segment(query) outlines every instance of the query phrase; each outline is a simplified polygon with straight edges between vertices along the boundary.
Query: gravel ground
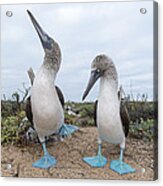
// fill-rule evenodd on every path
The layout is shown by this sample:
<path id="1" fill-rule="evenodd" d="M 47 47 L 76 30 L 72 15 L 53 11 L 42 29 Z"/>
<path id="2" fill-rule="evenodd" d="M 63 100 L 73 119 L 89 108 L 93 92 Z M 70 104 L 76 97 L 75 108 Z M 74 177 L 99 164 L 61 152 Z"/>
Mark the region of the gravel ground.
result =
<path id="1" fill-rule="evenodd" d="M 57 165 L 54 167 L 47 170 L 40 169 L 31 167 L 31 163 L 38 159 L 39 159 L 42 153 L 41 145 L 29 144 L 24 147 L 18 147 L 11 145 L 1 147 L 2 156 L 1 161 L 1 175 L 5 177 L 39 177 L 58 178 L 67 179 L 65 178 L 74 179 L 109 179 L 116 180 L 114 179 L 135 180 L 154 180 L 154 167 L 153 142 L 144 142 L 141 140 L 131 139 L 127 139 L 126 144 L 126 148 L 124 158 L 125 162 L 131 164 L 136 170 L 136 172 L 131 174 L 121 175 L 109 169 L 110 160 L 117 159 L 119 156 L 119 146 L 110 144 L 103 142 L 102 148 L 103 154 L 108 160 L 107 165 L 103 168 L 92 168 L 86 164 L 82 161 L 82 157 L 87 156 L 92 156 L 96 154 L 97 150 L 97 129 L 93 127 L 81 128 L 78 132 L 77 132 L 62 141 L 56 142 L 49 142 L 47 146 L 49 151 L 57 160 Z"/>

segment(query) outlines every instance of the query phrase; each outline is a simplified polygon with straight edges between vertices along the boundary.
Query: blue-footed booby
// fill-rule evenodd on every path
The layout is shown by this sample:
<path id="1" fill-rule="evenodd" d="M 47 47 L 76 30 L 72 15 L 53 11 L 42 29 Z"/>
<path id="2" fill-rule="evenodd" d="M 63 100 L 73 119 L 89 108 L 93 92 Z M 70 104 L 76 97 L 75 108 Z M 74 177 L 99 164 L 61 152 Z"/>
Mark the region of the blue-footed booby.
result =
<path id="1" fill-rule="evenodd" d="M 31 97 L 27 99 L 28 106 L 27 109 L 27 114 L 29 119 L 33 123 L 38 135 L 39 140 L 42 145 L 44 153 L 43 157 L 32 164 L 35 167 L 42 168 L 46 169 L 55 165 L 57 160 L 51 155 L 47 152 L 45 141 L 46 137 L 52 134 L 57 133 L 61 135 L 69 134 L 78 129 L 74 126 L 64 124 L 64 111 L 62 106 L 64 102 L 64 99 L 62 93 L 59 88 L 54 85 L 58 70 L 59 70 L 61 62 L 61 51 L 59 46 L 57 42 L 48 35 L 44 31 L 38 23 L 32 14 L 28 9 L 27 12 L 31 20 L 38 35 L 44 50 L 45 54 L 43 63 L 36 74 L 33 81 L 30 82 L 33 83 L 31 90 Z"/>
<path id="2" fill-rule="evenodd" d="M 31 96 L 28 96 L 26 102 L 25 106 L 25 110 L 27 118 L 30 122 L 32 124 L 32 128 L 34 124 L 33 123 L 33 117 L 31 105 Z M 56 89 L 57 94 L 61 104 L 64 110 L 64 106 L 65 102 L 63 94 L 61 90 L 58 86 L 56 86 L 56 84 L 54 89 Z M 31 84 L 32 87 L 34 81 L 35 75 L 32 68 L 31 68 L 27 71 L 28 73 Z"/>
<path id="3" fill-rule="evenodd" d="M 95 104 L 95 114 L 94 118 L 97 125 L 99 135 L 98 146 L 98 151 L 97 156 L 93 157 L 84 157 L 83 160 L 91 166 L 94 167 L 102 167 L 106 165 L 107 161 L 106 157 L 102 156 L 101 149 L 102 140 L 106 141 L 113 144 L 120 144 L 121 151 L 120 152 L 120 158 L 116 160 L 112 160 L 110 164 L 110 169 L 114 170 L 120 174 L 125 174 L 131 172 L 135 172 L 135 169 L 128 164 L 123 161 L 123 152 L 125 148 L 125 137 L 128 133 L 128 128 L 129 120 L 127 111 L 123 104 L 121 104 L 121 91 L 122 90 L 118 91 L 118 76 L 116 68 L 111 58 L 105 55 L 97 55 L 93 61 L 91 67 L 91 76 L 88 83 L 87 87 L 83 95 L 82 100 L 84 100 L 95 83 L 100 78 L 100 87 L 98 99 Z M 122 124 L 124 124 L 125 132 L 124 132 Z"/>

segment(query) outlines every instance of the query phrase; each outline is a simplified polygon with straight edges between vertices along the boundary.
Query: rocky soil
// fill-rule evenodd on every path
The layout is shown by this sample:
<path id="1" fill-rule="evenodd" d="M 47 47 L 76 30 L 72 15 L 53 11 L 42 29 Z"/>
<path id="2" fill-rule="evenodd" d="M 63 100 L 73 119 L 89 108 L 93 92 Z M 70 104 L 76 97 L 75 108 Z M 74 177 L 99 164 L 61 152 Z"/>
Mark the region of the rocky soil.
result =
<path id="1" fill-rule="evenodd" d="M 88 127 L 86 128 L 82 128 L 77 132 L 62 141 L 48 142 L 48 150 L 57 160 L 57 165 L 54 167 L 46 170 L 35 168 L 31 166 L 33 162 L 41 157 L 42 153 L 41 144 L 36 144 L 30 143 L 24 147 L 20 147 L 11 145 L 3 146 L 1 148 L 2 155 L 1 162 L 1 176 L 20 177 L 41 177 L 69 179 L 110 179 L 139 180 L 154 180 L 154 163 L 153 142 L 145 142 L 142 140 L 128 138 L 126 142 L 126 148 L 124 158 L 125 162 L 131 164 L 136 170 L 136 172 L 131 174 L 121 175 L 109 169 L 109 165 L 110 161 L 119 157 L 119 152 L 120 150 L 118 145 L 113 145 L 103 142 L 102 148 L 103 154 L 108 160 L 107 165 L 103 168 L 92 168 L 86 164 L 82 161 L 82 157 L 87 156 L 92 156 L 96 154 L 97 150 L 97 131 L 95 127 Z"/>

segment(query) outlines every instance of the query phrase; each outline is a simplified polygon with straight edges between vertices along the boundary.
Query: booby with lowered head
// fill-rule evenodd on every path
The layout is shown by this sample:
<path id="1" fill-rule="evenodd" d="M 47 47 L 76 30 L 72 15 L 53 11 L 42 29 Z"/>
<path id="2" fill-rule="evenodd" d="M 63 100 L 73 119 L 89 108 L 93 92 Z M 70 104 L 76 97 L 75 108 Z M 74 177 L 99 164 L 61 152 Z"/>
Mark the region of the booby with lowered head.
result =
<path id="1" fill-rule="evenodd" d="M 59 99 L 58 92 L 55 86 L 55 81 L 61 62 L 61 51 L 59 46 L 57 42 L 44 32 L 44 31 L 38 23 L 32 14 L 28 9 L 27 12 L 32 22 L 39 37 L 45 53 L 44 59 L 43 63 L 36 74 L 34 79 L 31 91 L 31 97 L 28 103 L 32 105 L 29 107 L 31 114 L 33 123 L 38 135 L 38 137 L 42 145 L 44 153 L 44 156 L 40 159 L 33 163 L 34 167 L 42 168 L 46 169 L 55 165 L 56 164 L 56 160 L 53 156 L 49 154 L 46 148 L 46 144 L 45 143 L 46 137 L 54 133 L 58 133 L 62 131 L 62 134 L 65 128 L 66 132 L 72 127 L 65 127 L 64 122 L 64 111 L 60 100 Z M 62 126 L 64 129 L 62 130 Z"/>
<path id="2" fill-rule="evenodd" d="M 125 133 L 127 134 L 128 132 L 124 132 L 122 124 L 123 118 L 120 111 L 120 104 L 121 90 L 118 94 L 118 75 L 114 64 L 111 58 L 105 55 L 97 55 L 93 61 L 91 67 L 91 76 L 88 83 L 87 87 L 83 95 L 82 99 L 84 100 L 95 83 L 100 78 L 100 89 L 98 99 L 96 103 L 96 117 L 95 117 L 97 125 L 99 135 L 98 146 L 98 151 L 97 156 L 93 157 L 84 157 L 83 160 L 91 166 L 94 167 L 102 167 L 106 165 L 107 159 L 102 155 L 101 150 L 101 146 L 102 140 L 106 141 L 113 144 L 120 144 L 121 151 L 120 154 L 120 158 L 117 160 L 112 160 L 110 164 L 110 169 L 114 170 L 120 174 L 125 174 L 131 172 L 135 172 L 135 169 L 128 164 L 123 161 L 123 152 L 125 148 Z"/>

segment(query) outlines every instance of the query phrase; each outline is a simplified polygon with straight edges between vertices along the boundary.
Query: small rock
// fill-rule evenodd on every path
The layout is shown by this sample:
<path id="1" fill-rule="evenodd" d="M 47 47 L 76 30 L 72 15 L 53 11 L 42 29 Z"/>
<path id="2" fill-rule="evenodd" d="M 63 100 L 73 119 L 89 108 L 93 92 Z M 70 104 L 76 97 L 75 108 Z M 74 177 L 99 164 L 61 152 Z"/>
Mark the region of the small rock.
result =
<path id="1" fill-rule="evenodd" d="M 143 173 L 145 173 L 146 169 L 145 171 L 145 168 L 142 168 L 141 171 Z"/>

